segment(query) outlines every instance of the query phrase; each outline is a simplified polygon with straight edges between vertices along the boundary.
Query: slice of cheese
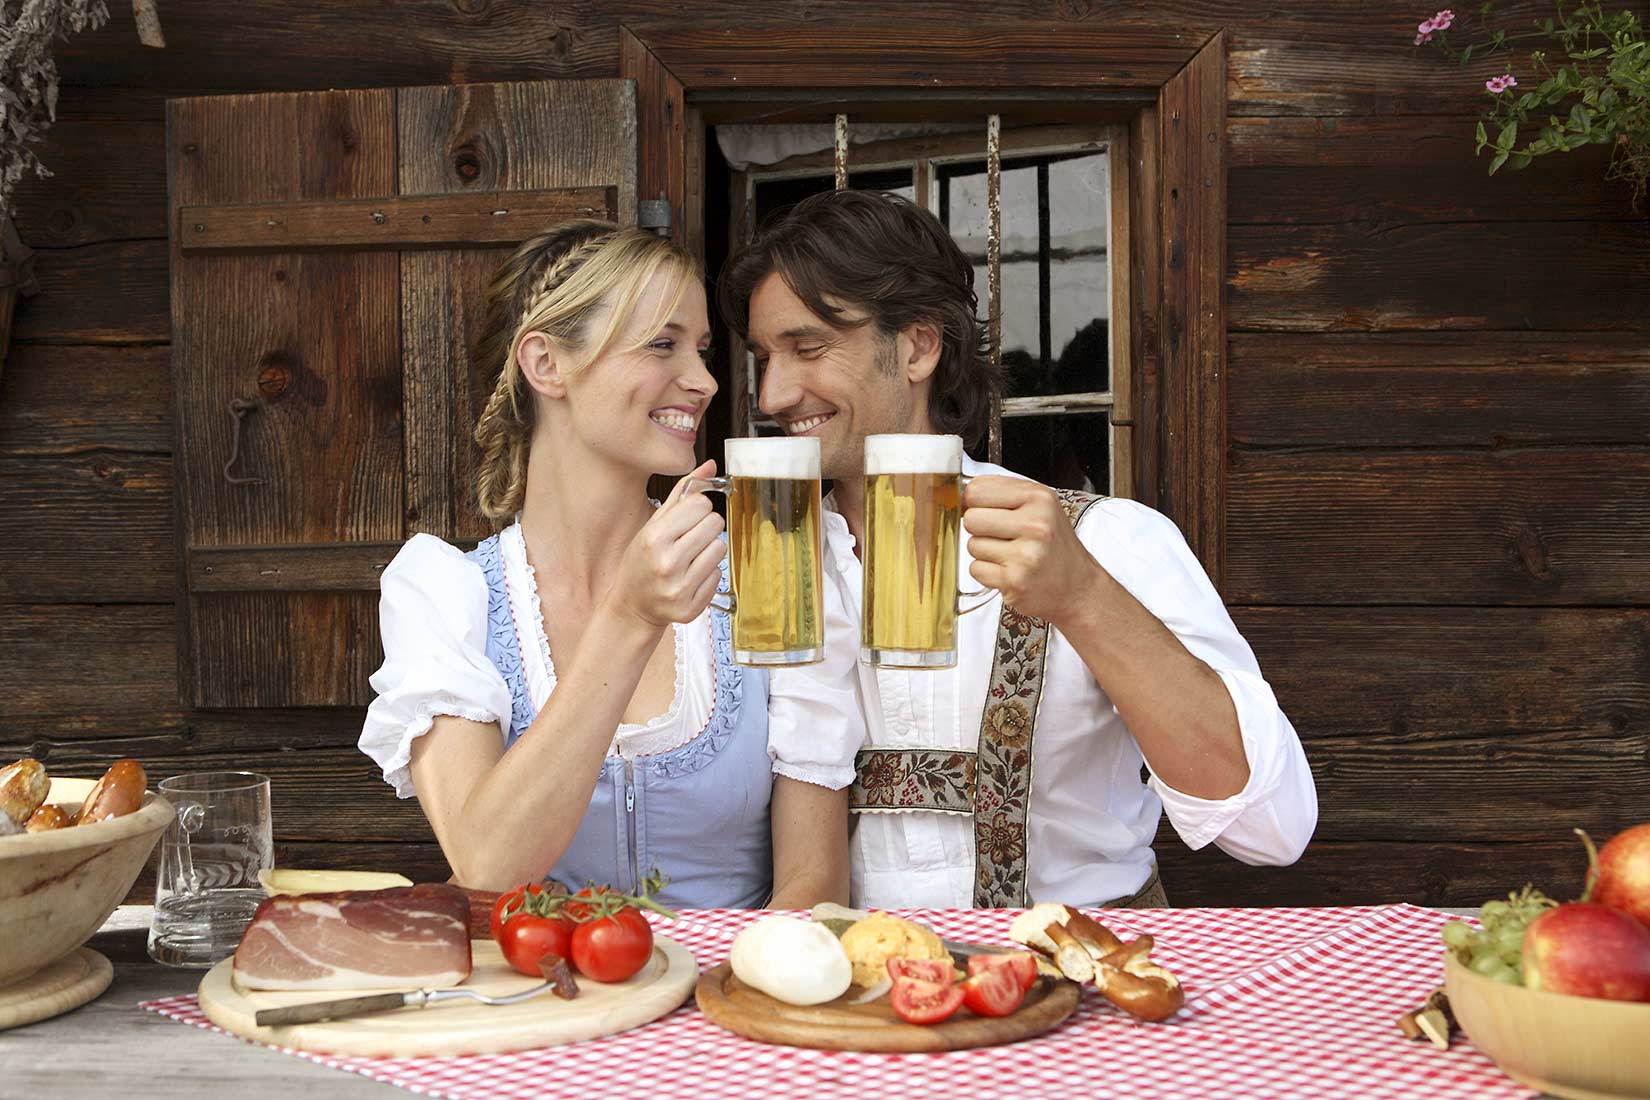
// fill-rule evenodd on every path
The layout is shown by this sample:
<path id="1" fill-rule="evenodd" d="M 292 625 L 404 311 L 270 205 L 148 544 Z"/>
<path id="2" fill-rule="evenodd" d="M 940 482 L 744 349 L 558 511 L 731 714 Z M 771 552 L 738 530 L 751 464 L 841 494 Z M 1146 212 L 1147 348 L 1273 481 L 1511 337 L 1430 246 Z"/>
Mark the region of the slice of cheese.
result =
<path id="1" fill-rule="evenodd" d="M 353 890 L 372 890 L 411 886 L 412 882 L 402 875 L 383 872 L 315 870 L 273 869 L 258 871 L 258 879 L 268 896 L 326 893 Z"/>

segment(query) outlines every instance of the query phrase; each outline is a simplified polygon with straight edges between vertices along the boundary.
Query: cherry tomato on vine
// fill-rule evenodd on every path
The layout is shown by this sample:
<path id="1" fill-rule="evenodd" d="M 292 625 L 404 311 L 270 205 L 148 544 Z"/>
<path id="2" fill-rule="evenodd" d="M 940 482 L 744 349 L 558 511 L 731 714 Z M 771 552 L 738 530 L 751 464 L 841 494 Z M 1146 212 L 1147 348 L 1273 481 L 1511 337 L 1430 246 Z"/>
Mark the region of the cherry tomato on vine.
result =
<path id="1" fill-rule="evenodd" d="M 629 978 L 642 969 L 652 954 L 653 934 L 647 920 L 634 908 L 626 906 L 609 916 L 574 924 L 571 939 L 571 961 L 578 971 L 598 982 L 618 982 Z"/>
<path id="2" fill-rule="evenodd" d="M 555 955 L 563 959 L 569 958 L 571 940 L 575 927 L 565 919 L 541 917 L 533 914 L 521 913 L 510 917 L 504 924 L 499 942 L 506 961 L 518 972 L 536 978 L 543 976 L 538 963 L 547 955 Z"/>

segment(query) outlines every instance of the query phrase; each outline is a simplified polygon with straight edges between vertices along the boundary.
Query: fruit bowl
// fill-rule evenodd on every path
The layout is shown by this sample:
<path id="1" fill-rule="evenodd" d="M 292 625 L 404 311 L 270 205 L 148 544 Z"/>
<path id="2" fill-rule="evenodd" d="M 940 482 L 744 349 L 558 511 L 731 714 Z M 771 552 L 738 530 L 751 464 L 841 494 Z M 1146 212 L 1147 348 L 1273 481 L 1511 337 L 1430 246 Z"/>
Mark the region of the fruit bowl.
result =
<path id="1" fill-rule="evenodd" d="M 170 802 L 148 790 L 139 809 L 107 821 L 0 838 L 0 989 L 20 981 L 76 949 L 91 937 L 126 896 L 163 832 L 175 817 Z M 77 810 L 96 780 L 53 777 L 47 801 L 71 813 Z"/>
<path id="2" fill-rule="evenodd" d="M 1446 951 L 1445 984 L 1452 1011 L 1466 1036 L 1511 1077 L 1527 1085 L 1573 1100 L 1650 1100 L 1650 1003 L 1612 1001 L 1539 991 L 1498 982 L 1473 972 L 1457 960 L 1453 951 Z"/>

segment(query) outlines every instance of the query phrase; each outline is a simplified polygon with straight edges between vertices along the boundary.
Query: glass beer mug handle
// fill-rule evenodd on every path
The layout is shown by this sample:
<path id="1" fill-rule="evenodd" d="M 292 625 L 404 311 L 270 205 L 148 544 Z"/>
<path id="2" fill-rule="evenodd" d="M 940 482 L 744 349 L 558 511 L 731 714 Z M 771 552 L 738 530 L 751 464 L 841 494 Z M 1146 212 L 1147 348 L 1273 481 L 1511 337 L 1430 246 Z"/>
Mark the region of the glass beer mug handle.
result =
<path id="1" fill-rule="evenodd" d="M 984 607 L 999 593 L 994 589 L 983 588 L 970 591 L 959 590 L 957 608 L 959 615 L 966 614 Z M 970 475 L 959 475 L 959 481 L 962 491 L 966 491 L 968 485 L 975 479 Z M 978 598 L 978 602 L 971 604 L 966 604 L 967 600 Z"/>
<path id="2" fill-rule="evenodd" d="M 684 492 L 715 492 L 728 493 L 731 486 L 731 477 L 714 477 L 702 479 L 698 478 L 689 480 L 684 488 Z M 727 614 L 735 613 L 736 599 L 732 592 L 719 592 L 712 596 L 709 607 Z"/>
<path id="3" fill-rule="evenodd" d="M 183 802 L 176 807 L 178 835 L 177 843 L 171 847 L 175 865 L 170 870 L 172 892 L 191 895 L 199 892 L 199 886 L 193 866 L 190 837 L 201 828 L 205 817 L 205 807 L 198 802 Z M 167 869 L 162 868 L 163 876 Z"/>

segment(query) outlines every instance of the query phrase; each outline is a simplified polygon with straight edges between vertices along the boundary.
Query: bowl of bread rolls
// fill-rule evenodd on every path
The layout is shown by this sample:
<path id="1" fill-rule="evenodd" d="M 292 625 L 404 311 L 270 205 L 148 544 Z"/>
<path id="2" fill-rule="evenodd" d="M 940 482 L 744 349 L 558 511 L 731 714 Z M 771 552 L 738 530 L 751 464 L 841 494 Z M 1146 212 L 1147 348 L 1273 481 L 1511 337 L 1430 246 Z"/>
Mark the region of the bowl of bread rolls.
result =
<path id="1" fill-rule="evenodd" d="M 175 817 L 167 800 L 147 790 L 147 777 L 137 761 L 119 760 L 99 778 L 52 777 L 38 761 L 26 758 L 0 767 L 0 930 L 0 989 L 23 980 L 84 944 L 128 894 L 162 834 Z"/>

